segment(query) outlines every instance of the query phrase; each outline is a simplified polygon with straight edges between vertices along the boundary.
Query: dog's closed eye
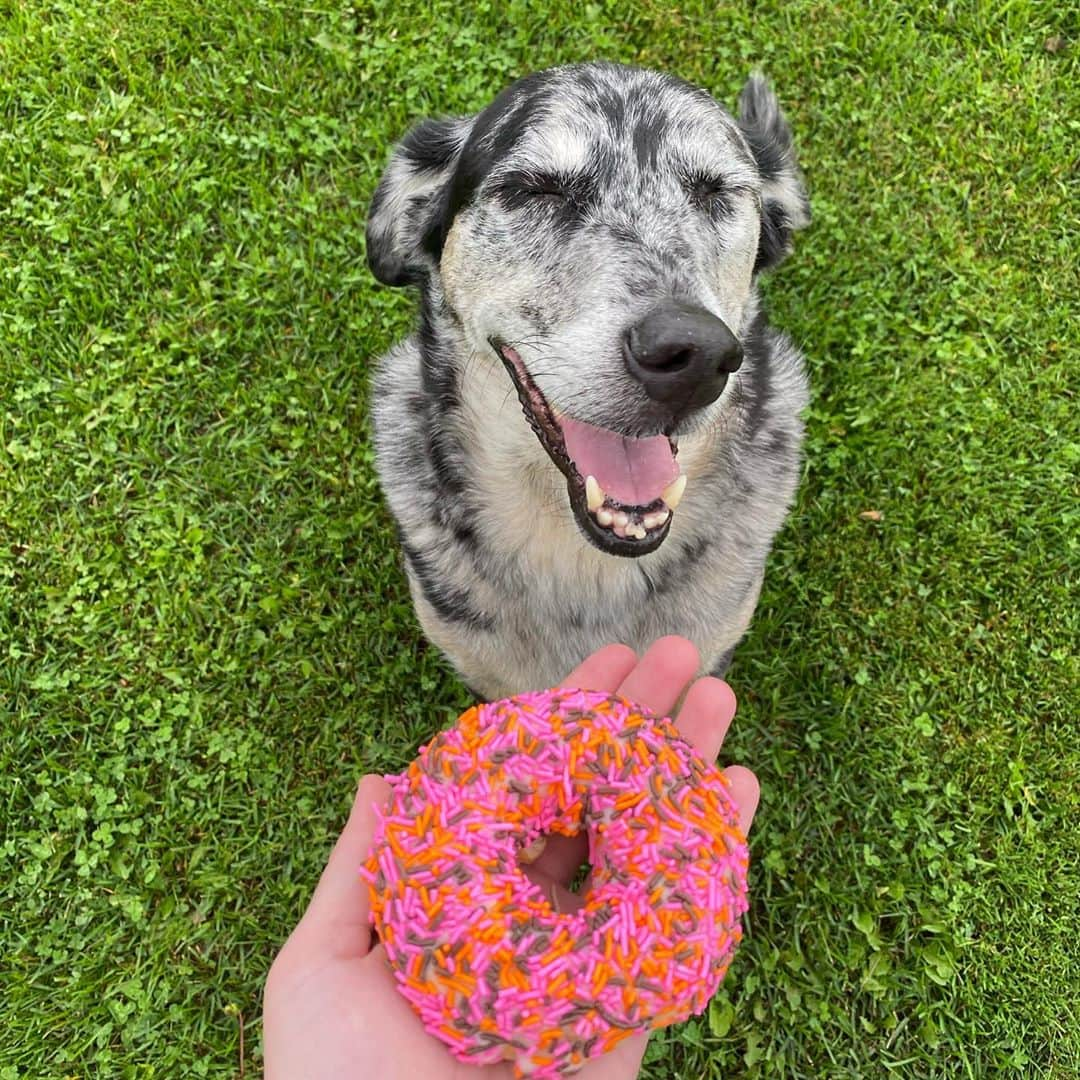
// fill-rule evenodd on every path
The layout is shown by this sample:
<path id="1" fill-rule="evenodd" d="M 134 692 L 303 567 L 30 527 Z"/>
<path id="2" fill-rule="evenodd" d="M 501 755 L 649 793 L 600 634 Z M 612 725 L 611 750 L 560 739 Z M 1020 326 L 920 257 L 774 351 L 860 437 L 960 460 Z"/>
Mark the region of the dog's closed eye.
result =
<path id="1" fill-rule="evenodd" d="M 707 213 L 712 217 L 724 217 L 732 212 L 732 197 L 738 189 L 733 189 L 724 179 L 700 174 L 685 177 L 683 184 L 692 204 Z"/>
<path id="2" fill-rule="evenodd" d="M 525 196 L 531 199 L 550 199 L 562 201 L 571 201 L 570 193 L 564 189 L 558 179 L 549 177 L 538 177 L 523 187 L 522 191 Z"/>
<path id="3" fill-rule="evenodd" d="M 535 172 L 516 171 L 503 175 L 494 188 L 494 193 L 507 209 L 517 209 L 528 206 L 568 207 L 575 210 L 583 209 L 587 196 L 582 178 Z"/>

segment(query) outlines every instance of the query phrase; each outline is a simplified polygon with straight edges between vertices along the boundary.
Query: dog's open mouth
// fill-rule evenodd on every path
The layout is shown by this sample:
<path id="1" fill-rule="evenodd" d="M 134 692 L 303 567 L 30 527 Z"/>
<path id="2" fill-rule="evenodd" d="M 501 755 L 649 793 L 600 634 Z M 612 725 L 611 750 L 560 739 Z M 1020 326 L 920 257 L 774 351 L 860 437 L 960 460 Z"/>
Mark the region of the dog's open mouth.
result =
<path id="1" fill-rule="evenodd" d="M 654 551 L 668 535 L 673 512 L 682 498 L 687 481 L 676 462 L 677 445 L 666 435 L 632 439 L 608 429 L 578 421 L 553 409 L 537 386 L 514 348 L 492 341 L 512 379 L 527 420 L 550 458 L 566 478 L 571 505 L 579 525 L 593 544 L 605 552 L 633 558 Z"/>

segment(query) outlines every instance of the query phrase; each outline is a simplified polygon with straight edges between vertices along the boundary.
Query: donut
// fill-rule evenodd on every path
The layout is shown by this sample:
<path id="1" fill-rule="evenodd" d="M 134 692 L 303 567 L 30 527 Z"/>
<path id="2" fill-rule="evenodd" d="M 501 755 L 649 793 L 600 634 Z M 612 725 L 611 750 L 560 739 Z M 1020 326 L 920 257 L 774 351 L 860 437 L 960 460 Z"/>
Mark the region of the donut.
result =
<path id="1" fill-rule="evenodd" d="M 473 707 L 427 745 L 403 774 L 387 777 L 393 792 L 379 819 L 363 875 L 368 884 L 371 919 L 401 992 L 425 1025 L 460 1061 L 479 1066 L 511 1060 L 515 1076 L 554 1077 L 570 1073 L 635 1033 L 661 1028 L 703 1011 L 723 979 L 740 938 L 749 853 L 724 776 L 693 750 L 671 723 L 620 697 L 600 692 L 555 689 Z M 526 876 L 521 864 L 535 858 L 549 834 L 572 835 L 586 831 L 592 883 L 582 908 L 567 912 Z"/>

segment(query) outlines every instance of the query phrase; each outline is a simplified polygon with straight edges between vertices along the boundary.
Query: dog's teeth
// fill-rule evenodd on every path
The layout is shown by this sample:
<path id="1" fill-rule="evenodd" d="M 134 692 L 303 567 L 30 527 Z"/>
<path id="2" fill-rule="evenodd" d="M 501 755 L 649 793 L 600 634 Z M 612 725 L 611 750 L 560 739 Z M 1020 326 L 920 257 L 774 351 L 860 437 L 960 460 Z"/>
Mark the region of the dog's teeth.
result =
<path id="1" fill-rule="evenodd" d="M 586 476 L 585 485 L 587 504 L 590 511 L 595 512 L 601 508 L 605 500 L 605 494 L 593 475 Z"/>
<path id="2" fill-rule="evenodd" d="M 597 521 L 601 526 L 608 527 L 612 526 L 614 516 L 611 510 L 601 508 L 596 513 L 596 517 Z"/>
<path id="3" fill-rule="evenodd" d="M 675 510 L 681 501 L 686 488 L 687 480 L 686 474 L 680 474 L 662 493 L 662 497 L 667 506 L 671 510 Z"/>
<path id="4" fill-rule="evenodd" d="M 629 515 L 622 511 L 614 512 L 613 521 L 616 526 L 625 530 L 630 522 Z"/>
<path id="5" fill-rule="evenodd" d="M 645 515 L 643 519 L 643 523 L 647 529 L 653 529 L 663 524 L 669 516 L 669 511 L 665 510 L 658 511 Z"/>
<path id="6" fill-rule="evenodd" d="M 634 524 L 628 528 L 628 534 L 634 538 L 640 540 L 645 538 L 646 534 L 646 530 L 644 526 L 640 524 Z"/>

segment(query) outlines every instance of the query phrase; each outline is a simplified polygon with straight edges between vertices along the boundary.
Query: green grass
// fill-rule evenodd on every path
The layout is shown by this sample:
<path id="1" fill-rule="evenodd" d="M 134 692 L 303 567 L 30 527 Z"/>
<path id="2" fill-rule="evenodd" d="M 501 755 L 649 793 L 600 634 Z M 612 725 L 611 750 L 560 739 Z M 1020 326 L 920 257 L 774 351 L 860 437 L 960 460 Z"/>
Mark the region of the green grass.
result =
<path id="1" fill-rule="evenodd" d="M 1080 773 L 1076 589 L 1080 447 L 1075 382 L 1080 341 L 1080 10 L 1065 3 L 777 4 L 587 3 L 559 16 L 522 3 L 328 6 L 259 2 L 22 3 L 0 2 L 0 937 L 0 1078 L 231 1076 L 258 1071 L 260 988 L 275 950 L 301 911 L 362 770 L 394 770 L 467 699 L 418 631 L 373 472 L 365 398 L 371 359 L 410 327 L 410 298 L 375 287 L 363 264 L 362 221 L 389 142 L 424 114 L 477 109 L 514 75 L 555 62 L 602 56 L 671 69 L 731 100 L 753 65 L 772 75 L 796 129 L 817 219 L 768 290 L 775 319 L 806 346 L 814 382 L 802 496 L 775 549 L 758 617 L 730 675 L 742 703 L 728 756 L 755 766 L 762 781 L 748 938 L 709 1014 L 653 1040 L 649 1077 L 1074 1077 L 1080 1074 Z"/>

